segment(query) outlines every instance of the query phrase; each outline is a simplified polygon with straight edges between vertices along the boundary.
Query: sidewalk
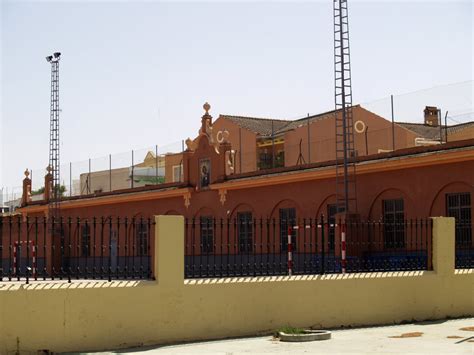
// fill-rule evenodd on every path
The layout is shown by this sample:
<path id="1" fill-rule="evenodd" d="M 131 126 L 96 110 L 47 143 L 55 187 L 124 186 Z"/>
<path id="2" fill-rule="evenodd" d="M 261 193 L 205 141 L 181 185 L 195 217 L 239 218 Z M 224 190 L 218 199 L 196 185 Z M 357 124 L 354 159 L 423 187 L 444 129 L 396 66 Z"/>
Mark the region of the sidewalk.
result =
<path id="1" fill-rule="evenodd" d="M 297 343 L 285 343 L 274 340 L 271 336 L 225 340 L 192 343 L 177 345 L 128 349 L 101 353 L 106 354 L 126 353 L 131 354 L 164 354 L 168 355 L 179 354 L 218 354 L 226 355 L 249 354 L 377 354 L 385 353 L 404 354 L 474 354 L 474 317 L 454 320 L 444 320 L 412 324 L 340 330 L 333 330 L 331 340 L 317 342 Z M 470 326 L 470 330 L 459 330 Z"/>

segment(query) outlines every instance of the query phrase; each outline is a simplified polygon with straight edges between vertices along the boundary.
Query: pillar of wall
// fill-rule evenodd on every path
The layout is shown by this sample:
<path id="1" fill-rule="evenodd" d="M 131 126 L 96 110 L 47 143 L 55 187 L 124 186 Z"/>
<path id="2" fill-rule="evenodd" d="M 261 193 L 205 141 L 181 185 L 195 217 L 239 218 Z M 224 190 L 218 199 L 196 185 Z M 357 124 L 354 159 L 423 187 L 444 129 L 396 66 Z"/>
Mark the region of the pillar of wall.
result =
<path id="1" fill-rule="evenodd" d="M 183 286 L 184 278 L 184 216 L 155 216 L 155 226 L 154 269 L 154 274 L 160 286 L 172 288 Z"/>
<path id="2" fill-rule="evenodd" d="M 435 217 L 433 220 L 433 229 L 432 250 L 428 250 L 428 259 L 432 255 L 432 261 L 433 271 L 440 275 L 453 275 L 455 268 L 455 218 L 451 217 Z"/>
<path id="3" fill-rule="evenodd" d="M 22 207 L 27 205 L 31 200 L 31 196 L 32 182 L 30 178 L 29 179 L 30 172 L 26 168 L 24 175 L 25 173 L 25 177 L 23 181 L 23 185 L 22 196 L 21 205 Z"/>

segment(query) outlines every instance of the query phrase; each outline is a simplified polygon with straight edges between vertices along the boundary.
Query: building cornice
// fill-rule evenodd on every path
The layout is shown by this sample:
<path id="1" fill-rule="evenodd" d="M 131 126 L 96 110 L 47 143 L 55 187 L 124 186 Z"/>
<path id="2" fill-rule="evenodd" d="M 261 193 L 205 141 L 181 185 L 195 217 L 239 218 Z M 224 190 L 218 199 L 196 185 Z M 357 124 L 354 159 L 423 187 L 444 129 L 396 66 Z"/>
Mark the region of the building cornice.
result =
<path id="1" fill-rule="evenodd" d="M 467 161 L 474 161 L 474 150 L 472 146 L 467 149 L 443 151 L 435 151 L 417 155 L 388 158 L 381 160 L 364 161 L 357 163 L 356 172 L 357 175 L 366 174 L 428 166 Z M 210 189 L 222 191 L 236 190 L 299 182 L 332 178 L 336 177 L 336 169 L 334 165 L 303 170 L 290 171 L 271 174 L 260 175 L 227 181 L 211 185 Z"/>
<path id="2" fill-rule="evenodd" d="M 188 198 L 193 190 L 192 188 L 180 188 L 176 189 L 152 191 L 132 192 L 126 194 L 105 196 L 101 197 L 93 197 L 61 202 L 60 207 L 63 210 L 78 208 L 91 207 L 121 203 L 125 203 L 149 200 L 154 200 L 177 197 Z M 43 204 L 41 205 L 32 205 L 17 209 L 18 212 L 23 213 L 32 213 L 45 212 L 48 208 L 48 204 Z"/>
<path id="3" fill-rule="evenodd" d="M 431 151 L 409 155 L 405 155 L 357 162 L 356 175 L 367 174 L 406 169 L 470 161 L 474 161 L 474 146 L 447 150 Z M 238 178 L 210 185 L 210 189 L 218 192 L 220 196 L 220 203 L 225 204 L 227 191 L 262 187 L 300 182 L 335 178 L 336 170 L 334 165 L 325 166 L 289 171 L 283 171 Z M 61 209 L 64 210 L 133 202 L 179 197 L 183 198 L 185 207 L 189 207 L 192 195 L 196 192 L 192 187 L 175 188 L 158 190 L 132 191 L 126 193 L 103 196 L 94 196 L 71 200 L 61 201 Z M 48 212 L 48 204 L 33 204 L 16 210 L 23 214 Z"/>

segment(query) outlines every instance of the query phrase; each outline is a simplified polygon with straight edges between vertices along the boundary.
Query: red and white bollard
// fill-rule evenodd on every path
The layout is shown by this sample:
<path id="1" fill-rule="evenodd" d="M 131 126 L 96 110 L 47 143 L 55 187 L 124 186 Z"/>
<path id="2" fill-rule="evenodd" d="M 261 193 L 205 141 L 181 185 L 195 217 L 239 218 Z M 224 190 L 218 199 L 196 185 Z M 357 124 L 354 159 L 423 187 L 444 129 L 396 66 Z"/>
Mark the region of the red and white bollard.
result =
<path id="1" fill-rule="evenodd" d="M 346 226 L 345 222 L 341 224 L 341 262 L 342 272 L 343 274 L 346 273 Z"/>
<path id="2" fill-rule="evenodd" d="M 292 276 L 293 263 L 292 258 L 292 229 L 291 225 L 289 226 L 288 227 L 288 243 L 287 247 L 288 255 L 288 275 L 291 276 Z"/>

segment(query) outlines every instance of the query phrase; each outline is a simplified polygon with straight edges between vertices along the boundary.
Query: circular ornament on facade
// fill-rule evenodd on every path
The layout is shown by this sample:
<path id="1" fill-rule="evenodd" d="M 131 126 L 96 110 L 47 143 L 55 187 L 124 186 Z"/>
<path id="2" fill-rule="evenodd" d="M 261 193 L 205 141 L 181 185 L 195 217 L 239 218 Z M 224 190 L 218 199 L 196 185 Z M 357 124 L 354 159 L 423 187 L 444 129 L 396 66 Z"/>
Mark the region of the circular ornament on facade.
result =
<path id="1" fill-rule="evenodd" d="M 229 132 L 226 130 L 222 131 L 218 131 L 216 138 L 218 143 L 222 143 L 226 141 L 228 141 L 227 140 L 229 136 Z"/>
<path id="2" fill-rule="evenodd" d="M 366 127 L 365 123 L 363 121 L 359 120 L 354 123 L 354 128 L 357 133 L 363 133 L 365 131 Z"/>

